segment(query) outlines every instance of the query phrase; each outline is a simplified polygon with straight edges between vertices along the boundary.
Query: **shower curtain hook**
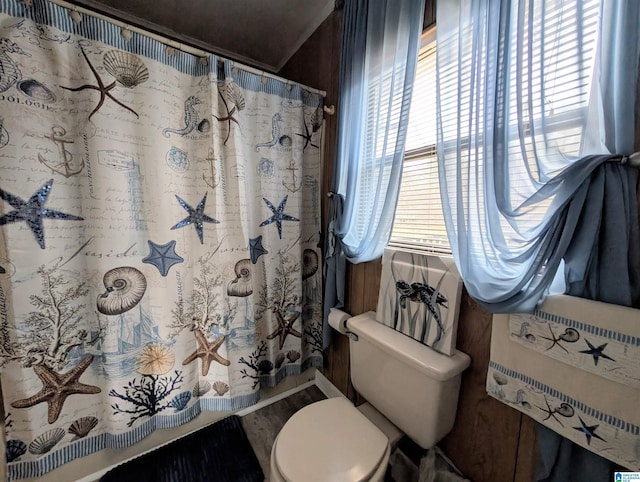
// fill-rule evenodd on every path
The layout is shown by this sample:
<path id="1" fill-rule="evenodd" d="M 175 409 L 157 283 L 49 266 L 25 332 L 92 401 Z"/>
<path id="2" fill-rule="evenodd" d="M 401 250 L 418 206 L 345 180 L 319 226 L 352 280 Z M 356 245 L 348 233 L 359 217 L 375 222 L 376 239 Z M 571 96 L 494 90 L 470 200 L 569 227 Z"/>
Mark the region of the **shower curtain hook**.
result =
<path id="1" fill-rule="evenodd" d="M 126 42 L 130 41 L 132 37 L 132 32 L 129 28 L 129 24 L 125 24 L 125 26 L 121 28 L 121 35 Z"/>
<path id="2" fill-rule="evenodd" d="M 77 10 L 77 6 L 74 5 L 69 15 L 74 23 L 79 24 L 82 20 L 82 16 Z"/>

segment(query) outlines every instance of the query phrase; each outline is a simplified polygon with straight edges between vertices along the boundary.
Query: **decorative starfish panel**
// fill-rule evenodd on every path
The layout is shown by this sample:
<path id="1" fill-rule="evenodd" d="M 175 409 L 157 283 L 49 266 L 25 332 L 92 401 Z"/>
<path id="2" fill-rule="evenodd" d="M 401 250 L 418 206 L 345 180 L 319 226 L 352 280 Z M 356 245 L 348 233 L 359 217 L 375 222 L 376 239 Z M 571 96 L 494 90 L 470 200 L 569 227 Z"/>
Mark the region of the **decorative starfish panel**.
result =
<path id="1" fill-rule="evenodd" d="M 180 204 L 190 215 L 171 227 L 172 230 L 182 228 L 188 225 L 193 224 L 200 240 L 201 244 L 203 244 L 203 222 L 218 224 L 221 222 L 204 214 L 204 212 L 207 196 L 206 192 L 203 198 L 195 209 L 194 209 L 181 198 L 177 195 L 174 195 Z"/>
<path id="2" fill-rule="evenodd" d="M 284 209 L 288 198 L 287 194 L 283 199 L 276 210 L 275 206 L 266 198 L 262 198 L 272 212 L 273 214 L 272 216 L 261 223 L 258 227 L 262 227 L 275 222 L 278 230 L 279 238 L 282 239 L 282 223 L 284 220 L 293 221 L 300 221 L 299 219 L 284 213 Z"/>
<path id="3" fill-rule="evenodd" d="M 606 347 L 608 343 L 601 344 L 597 347 L 593 346 L 585 337 L 585 341 L 590 348 L 587 350 L 582 350 L 578 352 L 586 354 L 593 356 L 594 364 L 597 365 L 600 358 L 609 359 L 607 360 L 615 361 L 614 359 L 604 353 L 603 352 Z"/>
<path id="4" fill-rule="evenodd" d="M 605 442 L 607 442 L 595 432 L 599 425 L 588 426 L 580 416 L 579 418 L 581 426 L 577 427 L 573 427 L 574 429 L 579 431 L 585 434 L 587 440 L 587 444 L 590 445 L 592 438 L 596 438 Z"/>
<path id="5" fill-rule="evenodd" d="M 54 210 L 48 209 L 44 207 L 52 188 L 53 183 L 52 178 L 37 191 L 26 201 L 17 196 L 5 191 L 0 188 L 0 197 L 15 209 L 0 218 L 0 226 L 3 225 L 20 221 L 25 221 L 35 236 L 40 248 L 45 249 L 44 228 L 42 219 L 80 220 L 84 220 L 84 218 Z"/>

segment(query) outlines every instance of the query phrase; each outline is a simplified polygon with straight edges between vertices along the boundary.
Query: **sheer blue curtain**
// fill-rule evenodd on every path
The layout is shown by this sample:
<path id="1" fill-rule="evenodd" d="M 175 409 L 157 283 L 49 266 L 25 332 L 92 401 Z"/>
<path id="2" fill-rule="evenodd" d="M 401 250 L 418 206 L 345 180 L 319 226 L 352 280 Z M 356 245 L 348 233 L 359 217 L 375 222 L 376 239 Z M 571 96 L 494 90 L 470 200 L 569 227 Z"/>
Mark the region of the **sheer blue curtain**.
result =
<path id="1" fill-rule="evenodd" d="M 493 312 L 531 311 L 543 297 L 569 250 L 567 273 L 569 283 L 579 282 L 588 269 L 584 260 L 590 259 L 595 237 L 577 244 L 573 236 L 584 224 L 599 223 L 590 200 L 598 182 L 594 173 L 609 161 L 624 162 L 633 151 L 635 94 L 638 70 L 640 3 L 634 0 L 449 0 L 438 3 L 437 19 L 438 79 L 438 159 L 445 220 L 454 256 L 469 294 Z M 634 195 L 637 173 L 625 166 L 619 170 L 619 189 Z"/>
<path id="2" fill-rule="evenodd" d="M 640 242 L 637 199 L 638 171 L 634 167 L 634 113 L 638 76 L 640 2 L 633 0 L 450 0 L 438 2 L 437 20 L 438 76 L 438 161 L 445 220 L 455 260 L 470 295 L 493 312 L 532 311 L 545 295 L 559 272 L 561 289 L 570 294 L 612 303 L 637 306 L 640 301 Z M 538 443 L 541 455 L 535 480 L 549 482 L 606 480 L 611 474 L 611 463 L 538 425 Z"/>
<path id="3" fill-rule="evenodd" d="M 345 259 L 355 263 L 368 261 L 381 256 L 390 236 L 398 196 L 412 88 L 415 75 L 424 8 L 424 0 L 347 0 L 345 4 L 341 54 L 337 157 L 334 175 L 326 260 L 325 314 L 331 306 L 342 306 L 344 291 Z"/>

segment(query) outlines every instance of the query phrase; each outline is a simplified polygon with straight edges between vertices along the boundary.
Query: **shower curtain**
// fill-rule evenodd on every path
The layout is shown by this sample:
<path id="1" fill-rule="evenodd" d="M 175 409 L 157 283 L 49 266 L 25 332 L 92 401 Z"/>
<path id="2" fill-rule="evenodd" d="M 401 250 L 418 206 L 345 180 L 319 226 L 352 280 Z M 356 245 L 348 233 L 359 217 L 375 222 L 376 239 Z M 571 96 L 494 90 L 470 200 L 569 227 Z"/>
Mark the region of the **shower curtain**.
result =
<path id="1" fill-rule="evenodd" d="M 319 201 L 323 98 L 299 85 L 252 73 L 217 56 L 196 57 L 110 23 L 43 1 L 0 0 L 0 361 L 10 479 L 38 476 L 66 462 L 101 449 L 131 445 L 156 429 L 183 424 L 204 410 L 235 410 L 257 402 L 260 386 L 273 386 L 284 377 L 321 364 L 321 278 L 319 247 L 320 216 Z"/>

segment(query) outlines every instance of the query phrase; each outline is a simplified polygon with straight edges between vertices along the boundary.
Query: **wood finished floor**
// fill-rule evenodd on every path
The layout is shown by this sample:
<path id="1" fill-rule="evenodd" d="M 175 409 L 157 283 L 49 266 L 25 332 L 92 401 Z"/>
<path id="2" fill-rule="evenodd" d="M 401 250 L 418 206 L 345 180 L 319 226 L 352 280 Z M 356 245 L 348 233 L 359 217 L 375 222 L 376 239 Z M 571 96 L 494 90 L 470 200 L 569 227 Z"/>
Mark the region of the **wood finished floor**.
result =
<path id="1" fill-rule="evenodd" d="M 297 411 L 307 405 L 327 398 L 315 385 L 242 417 L 242 424 L 260 463 L 267 481 L 270 476 L 270 454 L 273 443 L 277 435 L 288 419 Z"/>

